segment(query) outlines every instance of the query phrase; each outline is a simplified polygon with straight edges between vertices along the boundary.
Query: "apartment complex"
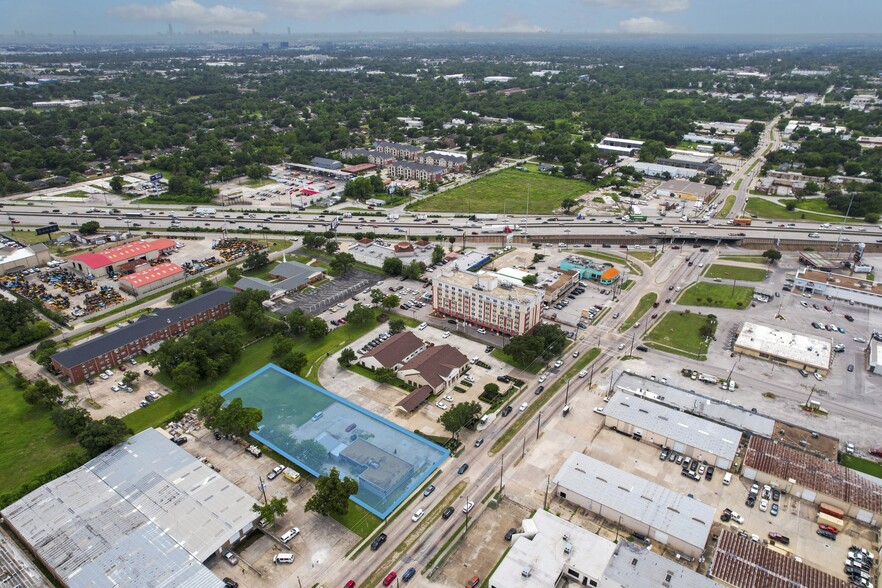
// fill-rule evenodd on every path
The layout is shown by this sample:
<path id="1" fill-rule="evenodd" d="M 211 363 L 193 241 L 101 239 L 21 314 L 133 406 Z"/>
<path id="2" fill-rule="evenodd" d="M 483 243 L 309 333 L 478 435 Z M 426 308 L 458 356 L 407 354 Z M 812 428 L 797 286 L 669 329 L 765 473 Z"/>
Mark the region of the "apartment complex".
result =
<path id="1" fill-rule="evenodd" d="M 433 308 L 437 312 L 463 320 L 475 326 L 479 326 L 510 335 L 520 335 L 532 330 L 540 321 L 544 291 L 519 285 L 494 275 L 484 275 L 458 271 L 444 273 L 433 280 Z"/>
<path id="2" fill-rule="evenodd" d="M 381 140 L 377 140 L 374 145 L 376 150 L 383 153 L 387 153 L 393 156 L 397 159 L 414 160 L 418 158 L 422 153 L 423 149 L 417 146 L 391 142 Z"/>
<path id="3" fill-rule="evenodd" d="M 389 167 L 390 174 L 400 179 L 425 181 L 429 182 L 434 181 L 440 181 L 446 172 L 445 168 L 412 161 L 395 161 Z"/>

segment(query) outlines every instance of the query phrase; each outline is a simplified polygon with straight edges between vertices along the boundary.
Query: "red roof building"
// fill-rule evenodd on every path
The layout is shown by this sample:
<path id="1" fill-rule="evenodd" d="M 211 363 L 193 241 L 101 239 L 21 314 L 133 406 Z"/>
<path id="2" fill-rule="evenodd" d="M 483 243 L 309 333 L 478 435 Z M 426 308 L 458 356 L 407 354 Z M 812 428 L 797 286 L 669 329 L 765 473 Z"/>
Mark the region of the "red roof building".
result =
<path id="1" fill-rule="evenodd" d="M 185 277 L 184 269 L 176 264 L 172 263 L 162 263 L 128 275 L 120 279 L 120 288 L 125 291 L 133 295 L 139 296 L 166 286 L 181 280 Z"/>
<path id="2" fill-rule="evenodd" d="M 70 258 L 75 270 L 85 273 L 92 273 L 96 270 L 104 268 L 110 268 L 115 272 L 120 265 L 141 258 L 149 260 L 156 259 L 161 252 L 171 250 L 176 246 L 176 242 L 170 239 L 156 239 L 149 241 L 137 241 L 129 243 L 92 253 L 81 253 Z"/>

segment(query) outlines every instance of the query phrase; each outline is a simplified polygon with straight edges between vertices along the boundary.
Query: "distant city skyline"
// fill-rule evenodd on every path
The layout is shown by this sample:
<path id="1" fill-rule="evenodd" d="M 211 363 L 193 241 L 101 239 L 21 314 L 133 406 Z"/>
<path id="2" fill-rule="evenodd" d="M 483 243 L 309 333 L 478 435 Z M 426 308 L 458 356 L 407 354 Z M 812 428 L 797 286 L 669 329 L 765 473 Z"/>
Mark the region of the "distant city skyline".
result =
<path id="1" fill-rule="evenodd" d="M 0 35 L 91 35 L 155 35 L 159 33 L 204 33 L 223 31 L 235 33 L 290 34 L 424 32 L 501 33 L 674 34 L 692 35 L 725 34 L 877 34 L 882 17 L 882 2 L 875 0 L 745 0 L 724 2 L 720 0 L 478 0 L 160 0 L 154 2 L 125 0 L 32 0 L 28 2 L 6 2 Z"/>

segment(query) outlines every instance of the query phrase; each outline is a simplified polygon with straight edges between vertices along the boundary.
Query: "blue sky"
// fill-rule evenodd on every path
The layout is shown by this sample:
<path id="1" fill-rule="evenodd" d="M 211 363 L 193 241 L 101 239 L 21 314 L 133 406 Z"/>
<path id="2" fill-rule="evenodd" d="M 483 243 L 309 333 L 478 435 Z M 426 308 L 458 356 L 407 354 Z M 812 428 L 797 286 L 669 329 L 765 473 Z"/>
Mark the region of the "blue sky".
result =
<path id="1" fill-rule="evenodd" d="M 762 34 L 821 34 L 878 33 L 882 18 L 882 0 L 25 0 L 0 0 L 3 17 L 0 21 L 0 34 L 9 35 L 15 32 L 65 34 L 147 34 L 165 32 L 170 23 L 176 32 L 217 31 L 275 33 L 321 33 L 420 31 L 593 33 Z"/>

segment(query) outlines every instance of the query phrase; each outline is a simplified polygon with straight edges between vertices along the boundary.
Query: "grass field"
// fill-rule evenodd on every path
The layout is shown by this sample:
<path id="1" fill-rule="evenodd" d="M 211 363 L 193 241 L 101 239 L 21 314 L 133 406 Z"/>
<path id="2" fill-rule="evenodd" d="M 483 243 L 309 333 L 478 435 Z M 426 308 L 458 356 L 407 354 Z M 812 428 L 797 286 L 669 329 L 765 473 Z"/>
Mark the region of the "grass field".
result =
<path id="1" fill-rule="evenodd" d="M 491 356 L 496 358 L 514 367 L 536 374 L 545 366 L 545 363 L 541 361 L 535 361 L 529 366 L 523 366 L 518 363 L 509 355 L 499 348 L 495 348 L 491 353 Z"/>
<path id="2" fill-rule="evenodd" d="M 721 278 L 725 280 L 730 280 L 734 279 L 738 280 L 759 282 L 765 279 L 767 271 L 763 268 L 757 268 L 719 264 L 711 264 L 705 271 L 704 276 L 711 278 Z"/>
<path id="3" fill-rule="evenodd" d="M 733 193 L 726 197 L 726 198 L 717 215 L 719 217 L 723 217 L 727 216 L 730 212 L 736 201 L 736 197 Z M 741 180 L 737 181 L 740 185 Z M 736 190 L 738 188 L 736 185 Z"/>
<path id="4" fill-rule="evenodd" d="M 59 194 L 52 196 L 60 198 L 62 197 L 69 198 L 89 198 L 90 194 L 82 190 L 75 190 Z"/>
<path id="5" fill-rule="evenodd" d="M 242 185 L 253 188 L 256 188 L 271 184 L 276 183 L 276 181 L 268 178 L 259 178 L 255 179 L 249 179 L 238 182 Z"/>
<path id="6" fill-rule="evenodd" d="M 718 260 L 735 261 L 739 262 L 750 263 L 767 264 L 768 260 L 760 255 L 722 255 L 718 257 Z"/>
<path id="7" fill-rule="evenodd" d="M 695 359 L 706 359 L 707 344 L 699 333 L 700 328 L 708 322 L 708 316 L 696 313 L 682 312 L 667 312 L 649 332 L 644 339 L 647 344 L 651 347 Z"/>
<path id="8" fill-rule="evenodd" d="M 619 264 L 626 265 L 632 273 L 639 276 L 644 275 L 641 267 L 620 256 L 600 251 L 582 250 L 578 250 L 577 254 Z"/>
<path id="9" fill-rule="evenodd" d="M 11 366 L 1 366 L 0 371 L 0 410 L 4 416 L 0 424 L 0 436 L 4 441 L 0 450 L 0 471 L 4 472 L 0 479 L 0 494 L 7 493 L 36 478 L 48 470 L 62 463 L 66 455 L 79 452 L 79 445 L 72 438 L 57 430 L 50 420 L 48 411 L 36 408 L 24 402 L 21 390 L 14 388 L 12 376 L 14 373 Z"/>
<path id="10" fill-rule="evenodd" d="M 843 454 L 841 460 L 841 464 L 851 469 L 865 473 L 878 478 L 882 478 L 882 464 L 856 456 L 847 454 Z"/>
<path id="11" fill-rule="evenodd" d="M 658 299 L 658 294 L 654 292 L 650 292 L 641 297 L 635 309 L 619 328 L 619 332 L 624 332 L 631 328 L 652 306 Z"/>
<path id="12" fill-rule="evenodd" d="M 780 202 L 786 206 L 789 202 L 795 205 L 797 209 L 820 213 L 839 217 L 843 216 L 841 212 L 830 207 L 827 203 L 825 198 L 821 197 L 822 198 L 812 198 L 804 199 L 800 202 L 798 202 L 794 199 L 781 199 Z"/>
<path id="13" fill-rule="evenodd" d="M 843 220 L 844 217 L 840 215 L 830 215 L 799 211 L 798 210 L 790 211 L 786 210 L 785 206 L 767 200 L 762 198 L 748 198 L 745 209 L 747 213 L 755 215 L 761 218 L 783 220 L 808 220 L 822 222 L 835 222 Z M 849 217 L 849 222 L 863 222 L 862 218 L 854 217 Z"/>
<path id="14" fill-rule="evenodd" d="M 654 264 L 658 256 L 658 252 L 655 250 L 642 251 L 644 250 L 637 251 L 629 251 L 629 255 L 642 261 L 651 267 Z"/>
<path id="15" fill-rule="evenodd" d="M 681 305 L 692 306 L 703 306 L 734 309 L 743 309 L 748 308 L 751 302 L 754 290 L 753 288 L 723 284 L 700 282 L 692 285 L 682 292 L 676 302 Z"/>
<path id="16" fill-rule="evenodd" d="M 43 243 L 49 240 L 50 235 L 36 235 L 34 231 L 13 230 L 3 232 L 10 237 L 23 244 L 28 245 Z"/>
<path id="17" fill-rule="evenodd" d="M 589 184 L 576 180 L 570 180 L 532 172 L 526 172 L 506 169 L 483 177 L 463 185 L 440 193 L 410 205 L 406 208 L 417 211 L 445 211 L 461 213 L 473 213 L 550 214 L 558 208 L 564 198 L 577 198 L 591 189 Z"/>

